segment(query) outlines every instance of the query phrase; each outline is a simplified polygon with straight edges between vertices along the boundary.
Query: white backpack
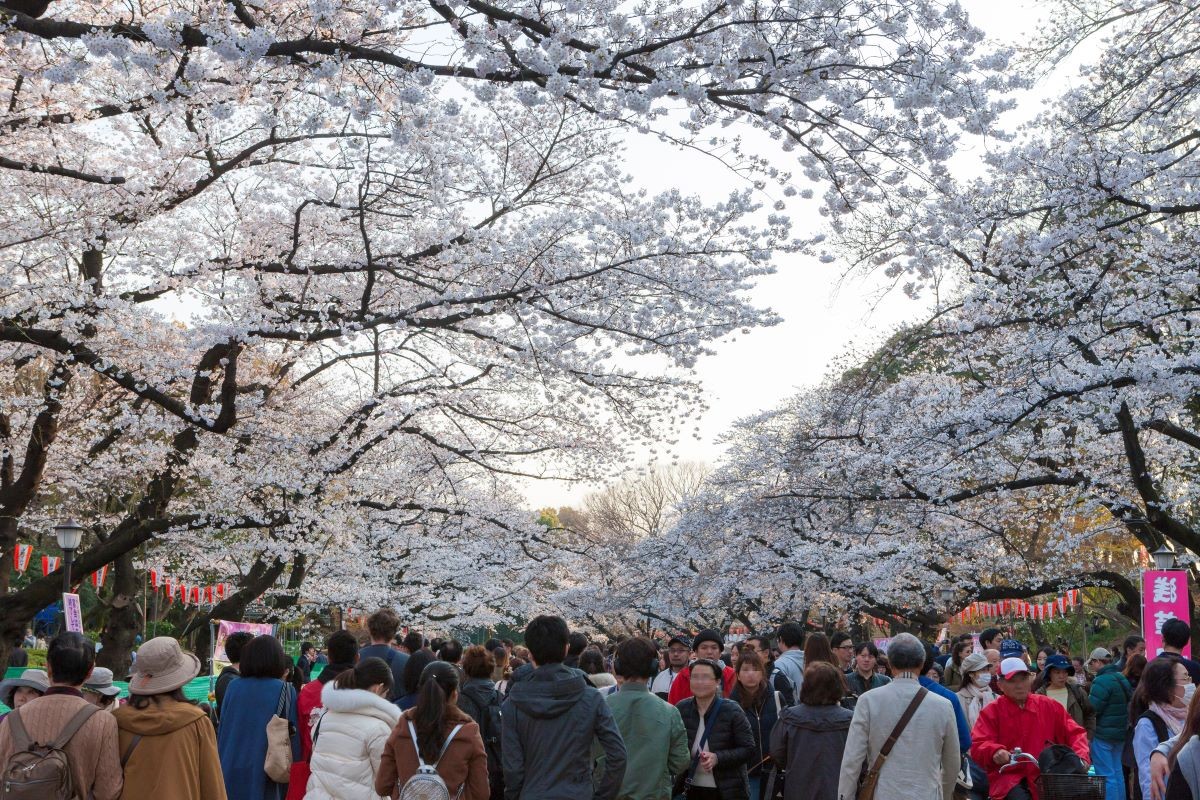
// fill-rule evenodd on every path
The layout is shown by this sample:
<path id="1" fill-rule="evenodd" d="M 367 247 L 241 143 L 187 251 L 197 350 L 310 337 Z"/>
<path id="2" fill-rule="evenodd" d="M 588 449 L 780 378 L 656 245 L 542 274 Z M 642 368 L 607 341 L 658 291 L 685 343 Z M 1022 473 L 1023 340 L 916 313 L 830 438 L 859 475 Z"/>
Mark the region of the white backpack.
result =
<path id="1" fill-rule="evenodd" d="M 463 725 L 456 725 L 446 739 L 434 765 L 426 765 L 421 756 L 414 727 L 410 719 L 407 724 L 417 757 L 419 766 L 415 774 L 405 782 L 399 793 L 398 800 L 450 800 L 450 794 L 447 786 L 437 771 L 437 767 L 456 734 L 462 729 Z M 455 797 L 461 797 L 465 782 Z"/>

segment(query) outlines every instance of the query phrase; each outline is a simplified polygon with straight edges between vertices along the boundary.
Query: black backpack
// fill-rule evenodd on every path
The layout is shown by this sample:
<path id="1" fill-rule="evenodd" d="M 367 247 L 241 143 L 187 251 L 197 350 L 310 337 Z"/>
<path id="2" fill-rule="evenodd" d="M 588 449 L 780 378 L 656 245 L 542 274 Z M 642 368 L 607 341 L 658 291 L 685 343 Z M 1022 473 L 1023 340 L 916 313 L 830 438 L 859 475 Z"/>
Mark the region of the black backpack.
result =
<path id="1" fill-rule="evenodd" d="M 500 692 L 496 689 L 485 690 L 481 685 L 473 685 L 460 690 L 460 697 L 467 698 L 477 713 L 473 715 L 478 721 L 487 759 L 490 790 L 490 797 L 496 800 L 503 797 L 504 787 L 501 754 L 502 719 Z"/>

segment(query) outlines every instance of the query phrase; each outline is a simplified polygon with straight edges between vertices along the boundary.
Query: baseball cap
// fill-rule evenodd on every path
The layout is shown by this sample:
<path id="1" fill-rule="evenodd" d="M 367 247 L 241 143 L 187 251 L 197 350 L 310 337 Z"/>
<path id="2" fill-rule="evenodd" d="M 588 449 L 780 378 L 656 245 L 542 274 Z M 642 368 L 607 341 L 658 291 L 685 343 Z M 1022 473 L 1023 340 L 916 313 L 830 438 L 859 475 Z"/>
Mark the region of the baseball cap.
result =
<path id="1" fill-rule="evenodd" d="M 1012 657 L 1019 657 L 1023 655 L 1024 651 L 1024 647 L 1020 641 L 1013 639 L 1005 639 L 1000 642 L 999 651 L 1002 659 L 1006 659 Z"/>
<path id="2" fill-rule="evenodd" d="M 671 637 L 667 643 L 668 648 L 673 644 L 678 643 L 682 644 L 690 650 L 692 645 L 689 639 L 681 635 L 676 635 Z"/>
<path id="3" fill-rule="evenodd" d="M 1106 649 L 1102 647 L 1096 647 L 1091 653 L 1088 660 L 1102 660 L 1106 661 L 1111 660 L 1111 653 Z"/>
<path id="4" fill-rule="evenodd" d="M 1000 666 L 1000 673 L 1006 679 L 1011 679 L 1015 674 L 1023 672 L 1029 673 L 1029 666 L 1020 658 L 1011 657 L 1003 660 Z"/>

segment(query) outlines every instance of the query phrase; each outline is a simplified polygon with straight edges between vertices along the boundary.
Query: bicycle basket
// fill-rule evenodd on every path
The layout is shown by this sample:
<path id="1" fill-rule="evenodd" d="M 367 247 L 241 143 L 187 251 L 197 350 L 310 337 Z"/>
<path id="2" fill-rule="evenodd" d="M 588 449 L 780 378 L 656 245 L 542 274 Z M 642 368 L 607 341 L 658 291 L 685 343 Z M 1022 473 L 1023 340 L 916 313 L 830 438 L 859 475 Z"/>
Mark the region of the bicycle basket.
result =
<path id="1" fill-rule="evenodd" d="M 1040 778 L 1040 793 L 1041 800 L 1105 800 L 1106 794 L 1106 785 L 1105 778 L 1101 776 L 1043 774 Z"/>

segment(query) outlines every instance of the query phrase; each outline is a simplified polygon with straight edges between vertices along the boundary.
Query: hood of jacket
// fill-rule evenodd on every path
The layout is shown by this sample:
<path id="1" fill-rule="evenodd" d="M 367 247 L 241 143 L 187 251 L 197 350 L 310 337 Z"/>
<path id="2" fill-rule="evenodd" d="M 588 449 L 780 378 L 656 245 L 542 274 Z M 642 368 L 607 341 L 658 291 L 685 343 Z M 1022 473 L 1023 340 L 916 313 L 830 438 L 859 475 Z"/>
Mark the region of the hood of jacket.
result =
<path id="1" fill-rule="evenodd" d="M 521 712 L 535 718 L 546 719 L 559 717 L 573 707 L 583 696 L 585 691 L 595 691 L 580 672 L 559 664 L 552 664 L 535 669 L 529 677 L 511 687 L 508 698 Z"/>
<path id="2" fill-rule="evenodd" d="M 201 708 L 193 704 L 171 700 L 157 702 L 152 700 L 149 706 L 140 710 L 127 705 L 119 708 L 114 712 L 120 729 L 142 736 L 155 736 L 169 734 L 190 725 L 207 716 Z"/>
<path id="3" fill-rule="evenodd" d="M 853 714 L 839 705 L 824 705 L 820 706 L 800 704 L 786 710 L 781 718 L 781 722 L 791 727 L 819 732 L 841 730 L 848 730 Z"/>
<path id="4" fill-rule="evenodd" d="M 327 712 L 331 712 L 364 714 L 378 718 L 393 726 L 400 720 L 401 712 L 392 702 L 372 692 L 361 689 L 340 689 L 332 682 L 325 685 L 321 693 L 322 704 Z"/>
<path id="5" fill-rule="evenodd" d="M 800 674 L 803 674 L 804 668 L 804 655 L 802 650 L 787 650 L 779 655 L 775 661 L 776 666 L 780 666 L 781 662 L 792 664 L 799 670 Z"/>
<path id="6" fill-rule="evenodd" d="M 1122 669 L 1120 665 L 1115 663 L 1107 665 L 1099 670 L 1096 674 L 1098 676 L 1116 672 L 1121 673 Z"/>

